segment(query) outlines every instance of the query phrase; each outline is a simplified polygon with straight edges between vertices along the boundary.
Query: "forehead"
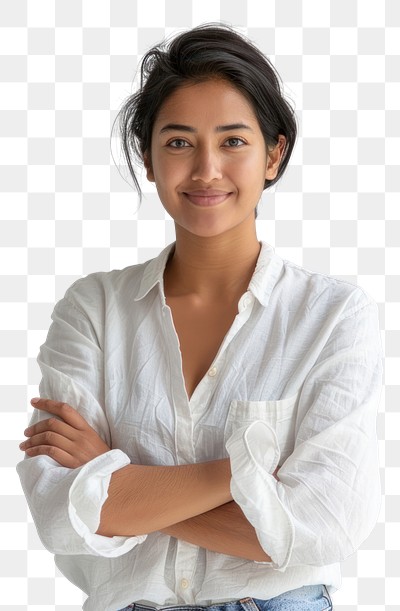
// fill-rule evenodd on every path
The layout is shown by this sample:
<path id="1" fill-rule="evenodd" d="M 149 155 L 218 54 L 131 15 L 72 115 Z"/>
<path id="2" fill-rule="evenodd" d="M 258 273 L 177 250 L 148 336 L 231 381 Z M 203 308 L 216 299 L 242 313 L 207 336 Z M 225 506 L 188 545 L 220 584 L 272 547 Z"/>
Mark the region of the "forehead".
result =
<path id="1" fill-rule="evenodd" d="M 226 81 L 214 79 L 199 83 L 184 85 L 175 90 L 163 103 L 158 113 L 155 124 L 159 125 L 161 122 L 179 119 L 179 122 L 187 122 L 199 120 L 220 122 L 221 120 L 234 123 L 245 119 L 257 125 L 257 120 L 251 105 L 243 93 Z"/>

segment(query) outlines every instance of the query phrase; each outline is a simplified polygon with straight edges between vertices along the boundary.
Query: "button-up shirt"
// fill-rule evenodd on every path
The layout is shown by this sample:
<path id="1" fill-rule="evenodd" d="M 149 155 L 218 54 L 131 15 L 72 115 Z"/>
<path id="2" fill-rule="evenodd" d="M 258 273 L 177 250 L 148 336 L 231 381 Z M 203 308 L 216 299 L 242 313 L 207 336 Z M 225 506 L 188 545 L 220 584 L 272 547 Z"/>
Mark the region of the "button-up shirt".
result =
<path id="1" fill-rule="evenodd" d="M 239 301 L 236 316 L 204 378 L 200 381 L 189 401 L 185 388 L 179 342 L 163 287 L 163 274 L 173 243 L 149 262 L 105 273 L 95 273 L 75 282 L 54 309 L 50 330 L 38 358 L 42 373 L 40 395 L 72 404 L 113 449 L 76 469 L 66 469 L 46 455 L 24 459 L 17 467 L 34 521 L 44 545 L 56 555 L 56 564 L 65 576 L 89 595 L 84 607 L 87 611 L 119 609 L 134 601 L 156 605 L 193 604 L 204 605 L 250 597 L 266 599 L 307 584 L 325 584 L 332 594 L 340 585 L 340 562 L 354 552 L 372 531 L 380 509 L 380 489 L 376 431 L 376 412 L 381 390 L 382 354 L 376 305 L 361 288 L 322 274 L 310 272 L 280 257 L 264 242 L 248 289 Z M 227 458 L 231 458 L 231 494 L 255 529 L 259 542 L 272 561 L 261 563 L 213 552 L 158 532 L 128 537 L 107 537 L 96 534 L 112 473 L 128 464 L 177 465 Z M 31 422 L 48 417 L 37 409 Z M 278 480 L 272 475 L 278 466 Z"/>

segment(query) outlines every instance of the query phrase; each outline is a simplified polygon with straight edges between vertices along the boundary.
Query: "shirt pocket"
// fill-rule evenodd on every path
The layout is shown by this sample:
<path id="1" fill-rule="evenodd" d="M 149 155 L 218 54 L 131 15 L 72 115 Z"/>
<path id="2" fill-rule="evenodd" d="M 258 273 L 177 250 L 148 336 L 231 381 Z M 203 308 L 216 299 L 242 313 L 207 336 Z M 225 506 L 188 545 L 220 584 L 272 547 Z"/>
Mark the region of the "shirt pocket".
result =
<path id="1" fill-rule="evenodd" d="M 266 422 L 274 430 L 278 440 L 280 451 L 280 456 L 279 465 L 281 466 L 291 453 L 293 452 L 295 443 L 295 430 L 299 392 L 297 394 L 281 400 L 253 401 L 233 400 L 230 405 L 224 433 L 224 444 L 228 440 L 231 435 L 238 429 L 259 420 Z"/>

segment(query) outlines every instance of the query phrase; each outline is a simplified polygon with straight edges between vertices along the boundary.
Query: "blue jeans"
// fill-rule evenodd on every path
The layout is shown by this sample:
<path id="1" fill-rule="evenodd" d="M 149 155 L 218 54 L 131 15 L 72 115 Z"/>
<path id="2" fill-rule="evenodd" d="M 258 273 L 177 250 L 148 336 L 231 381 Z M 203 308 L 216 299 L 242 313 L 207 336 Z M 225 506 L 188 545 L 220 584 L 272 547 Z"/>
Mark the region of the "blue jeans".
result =
<path id="1" fill-rule="evenodd" d="M 325 586 L 321 585 L 315 585 L 311 586 L 306 586 L 293 590 L 287 592 L 268 600 L 264 600 L 249 598 L 245 598 L 239 601 L 207 606 L 185 605 L 169 606 L 167 611 L 332 611 L 333 607 L 329 594 Z M 150 611 L 153 607 L 133 603 L 119 611 Z"/>

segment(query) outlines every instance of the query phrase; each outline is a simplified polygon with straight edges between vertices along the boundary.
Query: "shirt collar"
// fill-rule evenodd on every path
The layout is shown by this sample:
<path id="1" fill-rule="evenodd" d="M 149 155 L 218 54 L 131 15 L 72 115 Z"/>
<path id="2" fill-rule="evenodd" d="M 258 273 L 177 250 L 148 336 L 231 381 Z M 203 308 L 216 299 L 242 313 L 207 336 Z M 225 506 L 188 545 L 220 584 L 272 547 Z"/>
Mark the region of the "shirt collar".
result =
<path id="1" fill-rule="evenodd" d="M 152 259 L 145 264 L 144 272 L 140 284 L 137 294 L 133 301 L 138 301 L 146 296 L 153 287 L 159 283 L 160 293 L 164 298 L 163 283 L 163 277 L 166 264 L 170 255 L 175 247 L 175 242 L 174 242 L 163 249 L 158 256 Z"/>
<path id="2" fill-rule="evenodd" d="M 265 307 L 268 305 L 269 299 L 281 273 L 283 266 L 283 260 L 275 252 L 272 246 L 266 242 L 261 241 L 261 248 L 254 273 L 250 281 L 248 289 L 260 303 Z"/>
<path id="3" fill-rule="evenodd" d="M 271 294 L 283 267 L 283 261 L 279 256 L 275 254 L 273 247 L 264 241 L 261 241 L 261 247 L 255 270 L 251 279 L 248 289 L 263 306 L 267 306 Z M 144 271 L 137 294 L 134 301 L 138 301 L 145 297 L 156 284 L 159 284 L 160 293 L 165 300 L 163 288 L 163 276 L 166 264 L 175 246 L 174 242 L 162 250 L 160 254 L 145 265 Z"/>

